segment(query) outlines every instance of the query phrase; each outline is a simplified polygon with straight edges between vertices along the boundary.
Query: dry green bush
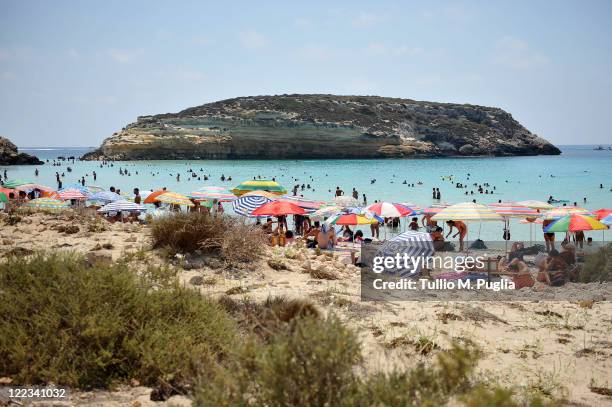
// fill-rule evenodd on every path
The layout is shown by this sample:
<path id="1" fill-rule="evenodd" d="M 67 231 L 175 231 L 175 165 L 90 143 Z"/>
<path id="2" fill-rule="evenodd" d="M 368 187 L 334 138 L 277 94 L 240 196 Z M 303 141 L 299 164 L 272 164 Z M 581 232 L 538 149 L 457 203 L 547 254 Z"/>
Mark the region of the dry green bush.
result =
<path id="1" fill-rule="evenodd" d="M 218 255 L 228 263 L 239 263 L 250 262 L 259 256 L 262 252 L 265 240 L 262 231 L 244 223 L 242 219 L 232 218 L 225 216 L 213 216 L 202 213 L 178 213 L 160 218 L 152 222 L 152 236 L 155 248 L 166 248 L 170 254 L 181 253 L 192 253 L 197 250 Z"/>
<path id="2" fill-rule="evenodd" d="M 9 376 L 18 384 L 52 383 L 82 388 L 105 387 L 135 379 L 146 385 L 162 385 L 178 387 L 189 385 L 200 370 L 219 360 L 233 346 L 235 339 L 235 325 L 217 305 L 194 291 L 181 287 L 168 271 L 161 269 L 150 269 L 138 277 L 124 264 L 87 266 L 81 258 L 68 254 L 35 254 L 28 258 L 10 257 L 0 265 L 0 376 Z"/>
<path id="3" fill-rule="evenodd" d="M 579 281 L 584 283 L 591 282 L 595 282 L 612 281 L 612 243 L 610 243 L 602 247 L 596 252 L 588 255 L 578 277 Z"/>

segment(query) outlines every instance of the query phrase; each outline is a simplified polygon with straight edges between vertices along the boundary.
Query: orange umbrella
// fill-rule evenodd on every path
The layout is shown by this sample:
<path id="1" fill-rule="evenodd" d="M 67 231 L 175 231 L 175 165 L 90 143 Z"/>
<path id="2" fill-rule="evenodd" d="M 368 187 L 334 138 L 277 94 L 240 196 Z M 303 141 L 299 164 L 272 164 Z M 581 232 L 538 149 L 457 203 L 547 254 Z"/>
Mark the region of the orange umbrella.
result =
<path id="1" fill-rule="evenodd" d="M 42 197 L 46 198 L 55 199 L 61 199 L 61 198 L 58 192 L 54 191 L 43 191 L 42 193 Z"/>
<path id="2" fill-rule="evenodd" d="M 14 193 L 16 198 L 17 195 L 17 192 L 13 189 L 6 188 L 0 187 L 0 193 L 3 193 L 8 197 L 10 193 Z"/>
<path id="3" fill-rule="evenodd" d="M 142 202 L 146 204 L 151 204 L 157 201 L 157 196 L 171 191 L 163 190 L 157 190 L 148 195 L 144 201 Z"/>
<path id="4" fill-rule="evenodd" d="M 279 216 L 295 214 L 298 215 L 304 214 L 307 212 L 297 205 L 289 202 L 283 201 L 276 201 L 267 203 L 252 211 L 251 216 Z"/>

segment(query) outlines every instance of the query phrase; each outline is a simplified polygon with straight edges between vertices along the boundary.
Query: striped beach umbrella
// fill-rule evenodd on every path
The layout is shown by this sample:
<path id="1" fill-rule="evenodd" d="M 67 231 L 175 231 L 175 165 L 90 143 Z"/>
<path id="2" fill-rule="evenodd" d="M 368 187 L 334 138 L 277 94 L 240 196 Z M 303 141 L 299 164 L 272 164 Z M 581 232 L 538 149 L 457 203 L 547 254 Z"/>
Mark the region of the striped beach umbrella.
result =
<path id="1" fill-rule="evenodd" d="M 144 200 L 143 203 L 148 204 L 152 204 L 157 201 L 157 197 L 162 194 L 169 192 L 171 191 L 163 190 L 157 190 L 148 194 Z"/>
<path id="2" fill-rule="evenodd" d="M 599 221 L 593 217 L 579 214 L 570 214 L 556 220 L 544 228 L 544 232 L 570 232 L 594 230 L 607 230 L 608 226 Z"/>
<path id="3" fill-rule="evenodd" d="M 187 196 L 173 192 L 167 192 L 157 196 L 156 199 L 159 202 L 176 205 L 186 206 L 190 207 L 195 205 Z"/>
<path id="4" fill-rule="evenodd" d="M 604 224 L 609 226 L 612 225 L 612 214 L 610 214 L 600 220 L 600 222 Z"/>
<path id="5" fill-rule="evenodd" d="M 58 191 L 58 192 L 60 199 L 67 200 L 84 200 L 86 199 L 86 195 L 81 191 L 77 189 L 73 188 L 67 188 L 69 189 L 65 189 Z"/>
<path id="6" fill-rule="evenodd" d="M 315 211 L 309 215 L 310 219 L 315 221 L 319 221 L 329 217 L 343 212 L 343 208 L 339 206 L 330 205 L 332 206 L 325 206 Z"/>
<path id="7" fill-rule="evenodd" d="M 205 186 L 195 191 L 191 192 L 188 196 L 193 199 L 198 200 L 215 200 L 221 202 L 230 202 L 236 199 L 236 197 L 229 189 L 222 187 L 209 186 Z"/>
<path id="8" fill-rule="evenodd" d="M 279 195 L 266 191 L 251 191 L 243 194 L 240 196 L 262 196 L 272 200 L 277 200 L 279 197 Z"/>
<path id="9" fill-rule="evenodd" d="M 235 187 L 232 191 L 236 196 L 240 196 L 247 192 L 252 191 L 267 191 L 277 195 L 284 195 L 288 191 L 275 181 L 269 180 L 252 180 L 250 181 L 246 181 Z"/>
<path id="10" fill-rule="evenodd" d="M 385 257 L 395 257 L 399 254 L 403 258 L 405 253 L 410 258 L 418 259 L 419 257 L 425 258 L 434 255 L 435 252 L 432 238 L 430 234 L 425 232 L 410 231 L 406 231 L 385 242 L 377 252 L 376 256 Z M 416 274 L 420 273 L 422 266 L 421 262 L 408 261 L 407 267 L 401 267 L 397 268 L 395 264 L 392 268 L 386 268 L 387 273 L 398 274 L 402 277 L 412 274 Z"/>
<path id="11" fill-rule="evenodd" d="M 358 200 L 352 197 L 353 196 L 344 195 L 342 196 L 337 196 L 332 199 L 333 204 L 344 208 L 351 207 L 355 207 L 359 206 L 359 204 Z"/>
<path id="12" fill-rule="evenodd" d="M 116 212 L 120 212 L 127 211 L 125 212 L 145 211 L 146 207 L 135 203 L 124 200 L 120 200 L 118 201 L 112 202 L 104 206 L 97 211 L 101 213 Z"/>
<path id="13" fill-rule="evenodd" d="M 471 202 L 466 202 L 457 204 L 444 208 L 431 218 L 436 221 L 441 220 L 472 221 L 501 221 L 503 218 L 485 205 Z"/>
<path id="14" fill-rule="evenodd" d="M 234 212 L 238 214 L 243 216 L 252 217 L 251 213 L 256 209 L 261 206 L 267 203 L 272 202 L 272 200 L 264 196 L 250 195 L 252 196 L 244 196 L 240 197 L 232 202 Z"/>
<path id="15" fill-rule="evenodd" d="M 527 200 L 518 202 L 516 202 L 520 205 L 528 207 L 532 209 L 541 210 L 548 210 L 553 208 L 554 206 L 546 202 L 535 200 Z"/>
<path id="16" fill-rule="evenodd" d="M 398 204 L 387 202 L 381 202 L 370 205 L 366 209 L 366 210 L 375 214 L 382 217 L 399 217 L 408 216 L 414 214 L 414 210 L 408 207 Z"/>
<path id="17" fill-rule="evenodd" d="M 106 191 L 103 191 L 95 193 L 88 198 L 88 200 L 95 201 L 99 201 L 104 203 L 108 203 L 113 202 L 124 199 L 121 195 L 114 193 L 116 192 Z"/>
<path id="18" fill-rule="evenodd" d="M 573 214 L 588 215 L 591 213 L 587 209 L 579 207 L 571 206 L 560 206 L 562 207 L 557 207 L 545 212 L 544 215 L 544 219 L 548 220 L 552 220 L 564 217 Z"/>
<path id="19" fill-rule="evenodd" d="M 5 188 L 14 189 L 17 187 L 28 184 L 34 184 L 33 182 L 29 180 L 17 179 L 12 179 L 14 180 L 9 180 L 5 182 L 4 181 L 3 187 Z"/>
<path id="20" fill-rule="evenodd" d="M 304 209 L 297 205 L 289 202 L 279 201 L 273 201 L 264 204 L 252 211 L 251 214 L 253 216 L 277 216 L 275 217 L 286 215 L 302 215 L 306 213 Z"/>
<path id="21" fill-rule="evenodd" d="M 448 204 L 444 203 L 446 204 L 433 204 L 430 206 L 422 210 L 423 214 L 428 215 L 434 215 L 438 213 L 444 209 L 452 205 Z"/>
<path id="22" fill-rule="evenodd" d="M 500 203 L 495 203 L 489 204 L 489 207 L 495 212 L 505 218 L 519 218 L 536 217 L 542 215 L 537 210 L 514 202 L 502 202 Z"/>
<path id="23" fill-rule="evenodd" d="M 530 218 L 523 219 L 518 222 L 521 224 L 543 224 L 543 219 L 541 218 Z"/>
<path id="24" fill-rule="evenodd" d="M 66 202 L 61 200 L 49 198 L 38 198 L 26 202 L 24 205 L 29 208 L 41 209 L 60 210 L 68 208 L 69 204 Z"/>

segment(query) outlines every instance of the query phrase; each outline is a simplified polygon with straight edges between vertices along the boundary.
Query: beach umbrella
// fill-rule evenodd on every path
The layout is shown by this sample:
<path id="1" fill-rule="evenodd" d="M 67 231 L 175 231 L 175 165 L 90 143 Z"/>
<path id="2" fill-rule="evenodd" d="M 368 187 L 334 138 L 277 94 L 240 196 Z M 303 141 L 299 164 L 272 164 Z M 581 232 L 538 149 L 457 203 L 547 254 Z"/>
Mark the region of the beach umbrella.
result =
<path id="1" fill-rule="evenodd" d="M 561 207 L 557 207 L 545 212 L 544 215 L 544 219 L 548 220 L 552 220 L 567 216 L 567 215 L 574 214 L 587 215 L 591 213 L 587 209 L 578 207 L 570 206 L 563 206 Z"/>
<path id="2" fill-rule="evenodd" d="M 519 223 L 524 224 L 543 224 L 543 219 L 541 218 L 527 218 L 519 221 Z"/>
<path id="3" fill-rule="evenodd" d="M 277 201 L 273 201 L 262 205 L 251 212 L 251 216 L 277 216 L 275 217 L 286 215 L 302 215 L 307 212 L 299 206 L 295 204 L 289 202 Z"/>
<path id="4" fill-rule="evenodd" d="M 319 221 L 329 217 L 337 214 L 343 212 L 343 208 L 339 206 L 325 206 L 315 211 L 309 215 L 310 219 L 317 221 L 318 220 Z"/>
<path id="5" fill-rule="evenodd" d="M 84 195 L 89 197 L 92 193 L 89 189 L 89 188 L 80 184 L 76 183 L 65 186 L 57 191 L 60 192 L 67 190 L 75 190 L 75 189 L 79 191 Z"/>
<path id="6" fill-rule="evenodd" d="M 320 208 L 325 205 L 326 202 L 307 199 L 303 197 L 285 195 L 276 199 L 282 201 L 293 203 L 304 209 L 313 211 Z"/>
<path id="7" fill-rule="evenodd" d="M 607 230 L 608 226 L 597 220 L 593 217 L 579 214 L 570 214 L 556 220 L 544 228 L 544 232 L 570 232 L 594 230 Z"/>
<path id="8" fill-rule="evenodd" d="M 44 192 L 50 192 L 54 191 L 54 189 L 50 187 L 39 184 L 24 184 L 19 186 L 15 187 L 15 190 L 28 192 L 37 189 Z"/>
<path id="9" fill-rule="evenodd" d="M 271 200 L 277 200 L 279 197 L 279 195 L 266 191 L 250 191 L 240 195 L 243 196 L 256 196 L 265 197 Z"/>
<path id="10" fill-rule="evenodd" d="M 240 196 L 248 192 L 253 191 L 265 191 L 270 192 L 277 195 L 284 195 L 288 191 L 275 181 L 269 180 L 252 180 L 250 181 L 246 181 L 235 187 L 232 191 L 236 196 Z"/>
<path id="11" fill-rule="evenodd" d="M 524 201 L 516 202 L 520 205 L 528 207 L 532 209 L 541 210 L 548 210 L 553 208 L 554 206 L 546 202 L 534 200 L 526 200 Z"/>
<path id="12" fill-rule="evenodd" d="M 495 203 L 489 204 L 489 207 L 495 212 L 505 218 L 517 218 L 536 217 L 542 215 L 537 210 L 523 205 L 516 202 L 503 202 L 499 203 Z"/>
<path id="13" fill-rule="evenodd" d="M 145 211 L 146 207 L 135 203 L 124 200 L 120 200 L 118 201 L 112 202 L 104 206 L 97 211 L 101 213 L 116 212 L 122 212 L 126 211 L 128 212 L 141 211 Z"/>
<path id="14" fill-rule="evenodd" d="M 234 212 L 240 215 L 245 216 L 252 217 L 251 212 L 263 205 L 273 201 L 265 196 L 251 195 L 249 196 L 244 196 L 240 197 L 232 202 Z"/>
<path id="15" fill-rule="evenodd" d="M 432 204 L 431 206 L 424 209 L 423 210 L 423 214 L 428 215 L 434 215 L 438 213 L 444 209 L 452 205 L 450 204 Z"/>
<path id="16" fill-rule="evenodd" d="M 599 220 L 603 219 L 612 214 L 612 209 L 599 209 L 599 210 L 592 212 L 596 219 Z"/>
<path id="17" fill-rule="evenodd" d="M 432 238 L 430 234 L 425 232 L 411 231 L 406 231 L 385 242 L 376 253 L 376 257 L 396 257 L 398 254 L 403 257 L 405 253 L 409 258 L 429 257 L 434 255 L 435 251 Z M 396 268 L 395 265 L 391 268 L 385 268 L 387 273 L 398 273 L 402 277 L 407 275 L 420 273 L 422 265 L 421 261 L 416 263 L 408 260 L 408 267 L 404 267 Z"/>
<path id="18" fill-rule="evenodd" d="M 62 199 L 57 191 L 52 191 L 48 192 L 44 191 L 43 190 L 42 197 L 46 198 L 57 199 Z"/>
<path id="19" fill-rule="evenodd" d="M 443 220 L 472 221 L 499 221 L 503 220 L 501 216 L 489 208 L 485 205 L 471 202 L 466 202 L 445 207 L 431 218 L 436 221 Z"/>
<path id="20" fill-rule="evenodd" d="M 176 205 L 182 205 L 190 207 L 195 205 L 187 196 L 180 194 L 172 192 L 167 192 L 157 196 L 155 199 L 159 202 Z"/>
<path id="21" fill-rule="evenodd" d="M 148 204 L 152 204 L 157 201 L 157 197 L 160 195 L 171 191 L 163 190 L 158 190 L 150 193 L 148 195 L 144 200 L 143 203 Z"/>
<path id="22" fill-rule="evenodd" d="M 196 200 L 215 200 L 221 202 L 230 202 L 236 199 L 236 197 L 229 189 L 222 187 L 206 186 L 190 193 L 189 197 Z"/>
<path id="23" fill-rule="evenodd" d="M 4 181 L 3 187 L 5 188 L 14 189 L 17 187 L 28 184 L 33 184 L 33 182 L 28 180 L 19 179 L 15 179 L 13 180 L 9 180 L 5 182 Z"/>
<path id="24" fill-rule="evenodd" d="M 408 207 L 398 204 L 387 202 L 381 202 L 370 205 L 366 209 L 366 210 L 384 218 L 389 217 L 399 217 L 408 216 L 414 214 L 414 210 Z"/>
<path id="25" fill-rule="evenodd" d="M 377 223 L 379 220 L 371 216 L 369 217 L 363 214 L 338 214 L 328 219 L 325 223 L 332 225 L 366 225 Z"/>
<path id="26" fill-rule="evenodd" d="M 0 187 L 0 193 L 4 194 L 7 198 L 7 200 L 11 193 L 13 193 L 16 197 L 17 195 L 17 193 L 12 189 Z"/>
<path id="27" fill-rule="evenodd" d="M 26 202 L 24 207 L 40 209 L 44 209 L 59 210 L 69 208 L 69 204 L 66 202 L 61 200 L 49 198 L 38 198 Z"/>
<path id="28" fill-rule="evenodd" d="M 58 191 L 58 192 L 60 199 L 67 200 L 84 200 L 86 199 L 86 195 L 81 191 L 77 189 L 71 188 L 67 189 L 65 189 Z"/>
<path id="29" fill-rule="evenodd" d="M 120 195 L 115 193 L 116 192 L 106 191 L 102 191 L 93 194 L 87 199 L 94 201 L 99 201 L 105 203 L 115 202 L 116 201 L 121 200 L 124 198 Z"/>
<path id="30" fill-rule="evenodd" d="M 3 192 L 0 192 L 0 202 L 8 202 L 8 195 Z"/>
<path id="31" fill-rule="evenodd" d="M 346 196 L 342 195 L 344 196 L 337 196 L 332 199 L 333 204 L 344 208 L 351 207 L 355 207 L 359 206 L 359 201 L 351 196 Z"/>
<path id="32" fill-rule="evenodd" d="M 93 194 L 104 191 L 104 188 L 97 186 L 93 185 L 89 185 L 85 187 L 89 192 Z"/>
<path id="33" fill-rule="evenodd" d="M 612 225 L 612 214 L 610 214 L 600 220 L 600 222 L 604 224 L 609 226 Z"/>

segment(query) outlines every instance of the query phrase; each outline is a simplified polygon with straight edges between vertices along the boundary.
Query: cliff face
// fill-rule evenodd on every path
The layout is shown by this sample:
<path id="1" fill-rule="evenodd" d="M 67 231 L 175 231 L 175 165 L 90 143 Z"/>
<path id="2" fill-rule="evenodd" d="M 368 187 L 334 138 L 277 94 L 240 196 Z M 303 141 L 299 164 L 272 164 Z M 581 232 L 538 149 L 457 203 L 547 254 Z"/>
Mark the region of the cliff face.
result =
<path id="1" fill-rule="evenodd" d="M 45 164 L 34 156 L 24 153 L 18 153 L 18 150 L 15 144 L 14 144 L 9 140 L 3 137 L 0 137 L 0 165 L 30 165 Z"/>
<path id="2" fill-rule="evenodd" d="M 424 157 L 470 155 L 521 155 L 560 154 L 560 150 L 545 140 L 531 133 L 502 109 L 480 106 L 428 102 L 369 96 L 299 95 L 237 97 L 235 98 L 186 109 L 178 113 L 142 117 L 105 140 L 99 149 L 84 156 L 83 159 L 212 159 L 359 158 Z"/>

